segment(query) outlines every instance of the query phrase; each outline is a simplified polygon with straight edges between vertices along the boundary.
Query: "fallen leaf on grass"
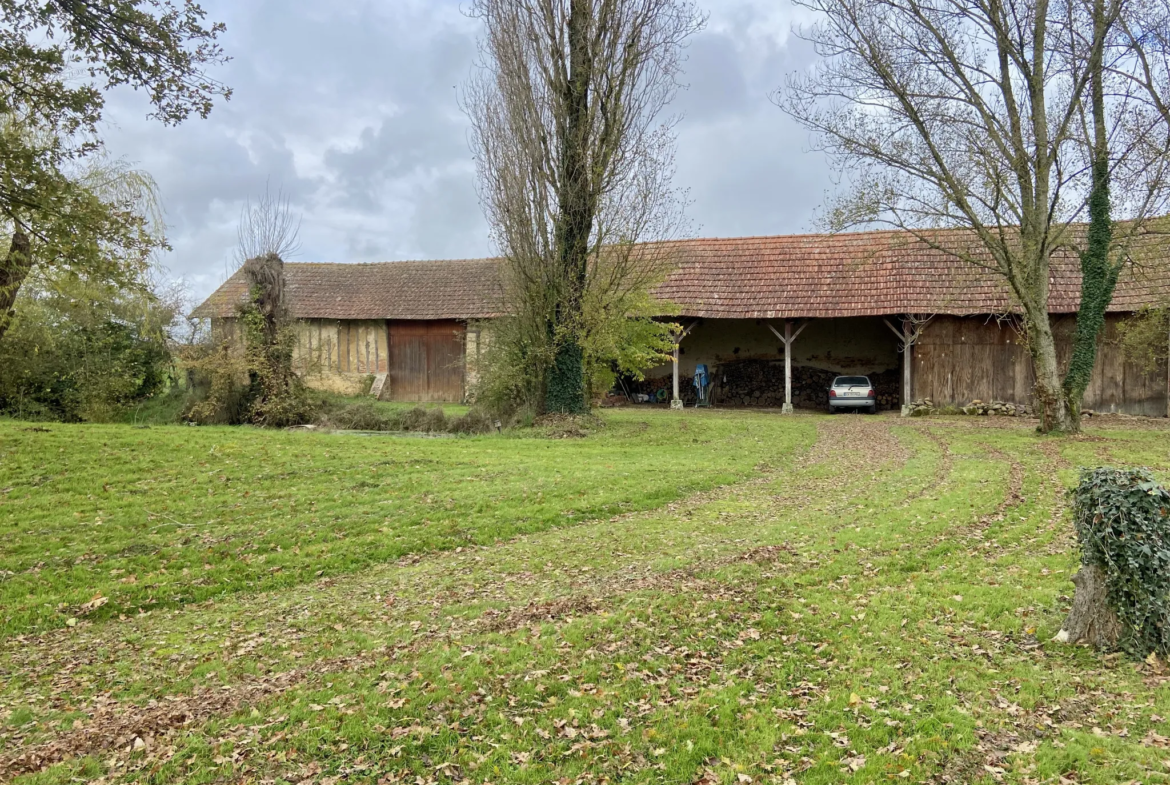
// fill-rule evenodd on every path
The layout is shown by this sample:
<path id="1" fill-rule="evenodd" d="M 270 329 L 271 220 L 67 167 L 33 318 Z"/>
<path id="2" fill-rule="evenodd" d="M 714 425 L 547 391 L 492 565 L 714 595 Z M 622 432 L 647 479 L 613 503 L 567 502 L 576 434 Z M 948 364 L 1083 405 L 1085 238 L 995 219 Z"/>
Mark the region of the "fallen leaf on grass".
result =
<path id="1" fill-rule="evenodd" d="M 1161 735 L 1152 730 L 1142 739 L 1142 745 L 1149 747 L 1165 748 L 1170 747 L 1170 738 Z"/>
<path id="2" fill-rule="evenodd" d="M 85 614 L 97 609 L 108 603 L 109 599 L 99 594 L 95 596 L 89 601 L 79 606 L 78 611 L 79 614 Z"/>
<path id="3" fill-rule="evenodd" d="M 847 767 L 852 772 L 856 772 L 863 768 L 866 764 L 866 757 L 863 755 L 855 755 L 857 756 L 848 757 L 841 760 L 841 764 Z"/>

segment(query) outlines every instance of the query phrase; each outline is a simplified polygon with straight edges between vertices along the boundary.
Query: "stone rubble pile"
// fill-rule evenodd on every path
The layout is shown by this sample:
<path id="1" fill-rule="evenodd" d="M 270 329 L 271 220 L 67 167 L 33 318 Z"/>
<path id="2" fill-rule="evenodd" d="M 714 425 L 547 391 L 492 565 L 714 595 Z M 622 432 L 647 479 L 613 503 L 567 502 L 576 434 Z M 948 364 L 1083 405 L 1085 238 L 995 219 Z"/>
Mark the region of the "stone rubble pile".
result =
<path id="1" fill-rule="evenodd" d="M 909 406 L 909 416 L 923 416 L 933 414 L 962 414 L 972 416 L 996 416 L 1023 417 L 1030 416 L 1030 410 L 1025 406 L 1007 402 L 995 401 L 987 402 L 977 399 L 964 406 L 936 406 L 929 398 L 911 402 Z"/>

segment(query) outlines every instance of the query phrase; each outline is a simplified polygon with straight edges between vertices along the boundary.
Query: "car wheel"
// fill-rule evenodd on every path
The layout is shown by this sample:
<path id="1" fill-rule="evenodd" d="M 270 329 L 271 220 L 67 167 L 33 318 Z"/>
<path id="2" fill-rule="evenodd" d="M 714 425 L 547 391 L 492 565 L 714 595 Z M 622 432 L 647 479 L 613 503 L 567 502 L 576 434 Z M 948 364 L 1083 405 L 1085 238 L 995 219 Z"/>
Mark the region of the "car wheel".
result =
<path id="1" fill-rule="evenodd" d="M 873 405 L 869 408 L 868 413 L 872 415 L 876 415 L 877 411 L 877 409 L 876 405 Z"/>

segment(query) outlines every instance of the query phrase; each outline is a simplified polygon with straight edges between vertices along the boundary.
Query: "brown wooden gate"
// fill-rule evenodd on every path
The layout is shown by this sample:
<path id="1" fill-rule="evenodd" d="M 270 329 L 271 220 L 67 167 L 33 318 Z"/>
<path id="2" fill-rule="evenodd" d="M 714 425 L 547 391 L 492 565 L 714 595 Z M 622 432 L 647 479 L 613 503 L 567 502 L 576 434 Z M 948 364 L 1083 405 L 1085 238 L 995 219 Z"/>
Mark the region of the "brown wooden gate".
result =
<path id="1" fill-rule="evenodd" d="M 395 401 L 426 402 L 460 402 L 464 395 L 464 325 L 453 320 L 431 321 L 394 321 L 388 321 L 389 341 L 389 360 L 388 399 Z"/>

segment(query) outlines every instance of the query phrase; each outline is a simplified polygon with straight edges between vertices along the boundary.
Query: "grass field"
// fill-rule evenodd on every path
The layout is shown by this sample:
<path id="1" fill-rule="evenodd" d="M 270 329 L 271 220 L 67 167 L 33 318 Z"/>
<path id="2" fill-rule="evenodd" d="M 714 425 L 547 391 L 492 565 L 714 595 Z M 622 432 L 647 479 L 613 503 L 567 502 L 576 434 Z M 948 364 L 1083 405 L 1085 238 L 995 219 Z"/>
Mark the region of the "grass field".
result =
<path id="1" fill-rule="evenodd" d="M 431 440 L 192 428 L 0 424 L 0 778 L 27 783 L 105 782 L 474 783 L 613 782 L 727 783 L 934 782 L 1096 783 L 1170 781 L 1170 671 L 1157 661 L 1139 663 L 1050 642 L 1067 610 L 1077 560 L 1063 495 L 1081 465 L 1142 464 L 1170 480 L 1170 429 L 1133 419 L 1099 423 L 1078 439 L 1042 439 L 1014 421 L 625 410 L 605 414 L 607 426 L 581 439 L 549 439 L 536 434 Z"/>
<path id="2" fill-rule="evenodd" d="M 783 457 L 812 440 L 812 430 L 780 427 L 776 418 L 723 416 L 688 422 L 621 413 L 589 440 L 545 439 L 533 434 L 442 439 L 297 433 L 260 433 L 251 429 L 0 424 L 0 559 L 6 578 L 0 585 L 0 633 L 24 633 L 65 625 L 96 603 L 88 615 L 99 620 L 161 607 L 174 607 L 240 592 L 287 587 L 419 553 L 495 543 L 519 535 L 662 505 L 685 494 L 746 477 L 766 461 Z"/>

